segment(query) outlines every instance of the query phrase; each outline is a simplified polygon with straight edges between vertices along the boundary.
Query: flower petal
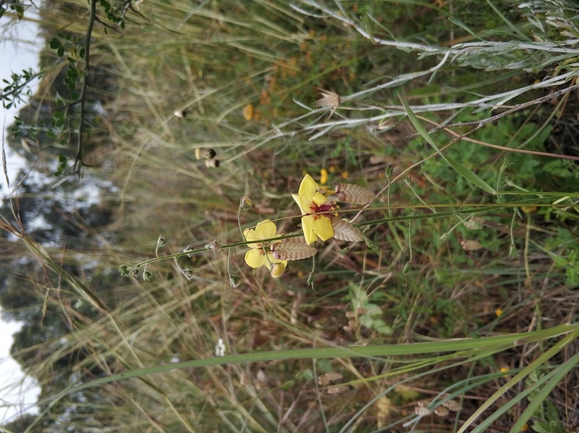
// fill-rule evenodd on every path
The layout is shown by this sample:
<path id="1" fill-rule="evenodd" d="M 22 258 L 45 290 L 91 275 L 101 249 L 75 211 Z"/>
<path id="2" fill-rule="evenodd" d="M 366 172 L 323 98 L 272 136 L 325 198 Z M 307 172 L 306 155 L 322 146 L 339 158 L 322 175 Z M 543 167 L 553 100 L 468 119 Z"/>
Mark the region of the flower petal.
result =
<path id="1" fill-rule="evenodd" d="M 327 198 L 325 196 L 318 192 L 316 192 L 313 196 L 311 200 L 312 201 L 317 205 L 319 206 L 327 202 Z"/>
<path id="2" fill-rule="evenodd" d="M 271 251 L 267 251 L 267 258 L 264 257 L 264 264 L 267 268 L 271 270 L 273 265 L 280 263 L 284 264 L 284 266 L 287 265 L 287 260 L 284 260 L 276 259 Z"/>
<path id="3" fill-rule="evenodd" d="M 297 194 L 292 194 L 292 197 L 298 205 L 302 214 L 303 215 L 305 215 L 307 213 L 302 206 L 302 204 L 300 196 Z"/>
<path id="4" fill-rule="evenodd" d="M 334 230 L 330 218 L 325 216 L 321 216 L 316 219 L 313 223 L 313 229 L 316 234 L 324 241 L 328 240 L 334 236 Z"/>
<path id="5" fill-rule="evenodd" d="M 256 236 L 260 239 L 269 239 L 275 237 L 276 233 L 276 226 L 273 222 L 267 219 L 258 223 L 255 229 Z"/>
<path id="6" fill-rule="evenodd" d="M 258 268 L 264 265 L 266 261 L 262 251 L 257 249 L 250 249 L 245 256 L 245 261 L 250 267 L 254 268 Z M 255 244 L 258 245 L 260 244 Z"/>
<path id="7" fill-rule="evenodd" d="M 317 191 L 318 185 L 309 174 L 306 174 L 303 179 L 300 185 L 298 193 L 300 197 L 306 196 L 307 197 L 312 197 Z"/>
<path id="8" fill-rule="evenodd" d="M 309 245 L 316 241 L 317 237 L 314 230 L 314 215 L 307 215 L 302 217 L 302 227 L 304 234 L 305 239 L 307 244 Z"/>
<path id="9" fill-rule="evenodd" d="M 254 229 L 245 229 L 243 233 L 245 238 L 247 242 L 254 242 L 260 240 L 257 236 Z M 255 249 L 262 249 L 262 245 L 259 243 L 249 243 L 246 245 L 250 248 Z"/>

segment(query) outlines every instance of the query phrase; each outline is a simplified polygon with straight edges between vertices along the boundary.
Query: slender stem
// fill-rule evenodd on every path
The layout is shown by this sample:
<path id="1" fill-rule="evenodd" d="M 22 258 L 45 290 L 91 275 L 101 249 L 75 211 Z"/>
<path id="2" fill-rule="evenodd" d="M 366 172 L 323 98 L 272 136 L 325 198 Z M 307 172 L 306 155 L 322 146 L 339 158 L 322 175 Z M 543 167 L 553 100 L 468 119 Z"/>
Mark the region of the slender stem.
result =
<path id="1" fill-rule="evenodd" d="M 80 174 L 80 170 L 83 165 L 83 137 L 85 117 L 85 106 L 87 93 L 90 62 L 90 51 L 91 39 L 95 21 L 96 19 L 96 6 L 97 0 L 90 0 L 90 15 L 85 38 L 85 51 L 84 56 L 85 64 L 81 89 L 81 93 L 79 98 L 80 106 L 80 112 L 78 132 L 77 152 L 73 169 L 73 173 L 77 173 Z"/>

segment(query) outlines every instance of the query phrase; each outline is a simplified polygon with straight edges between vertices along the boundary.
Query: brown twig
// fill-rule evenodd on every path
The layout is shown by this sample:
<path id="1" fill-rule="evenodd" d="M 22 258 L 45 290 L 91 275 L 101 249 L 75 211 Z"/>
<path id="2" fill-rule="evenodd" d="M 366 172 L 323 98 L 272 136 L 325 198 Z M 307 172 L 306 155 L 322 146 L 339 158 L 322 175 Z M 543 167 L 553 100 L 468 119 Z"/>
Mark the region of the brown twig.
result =
<path id="1" fill-rule="evenodd" d="M 83 162 L 83 137 L 85 117 L 85 107 L 88 84 L 88 79 L 90 64 L 90 49 L 92 33 L 96 19 L 96 6 L 97 0 L 90 0 L 90 15 L 85 38 L 85 54 L 84 52 L 85 65 L 83 73 L 83 80 L 79 99 L 80 105 L 80 114 L 78 130 L 78 134 L 77 151 L 73 168 L 73 174 L 80 174 L 80 168 L 85 165 Z"/>

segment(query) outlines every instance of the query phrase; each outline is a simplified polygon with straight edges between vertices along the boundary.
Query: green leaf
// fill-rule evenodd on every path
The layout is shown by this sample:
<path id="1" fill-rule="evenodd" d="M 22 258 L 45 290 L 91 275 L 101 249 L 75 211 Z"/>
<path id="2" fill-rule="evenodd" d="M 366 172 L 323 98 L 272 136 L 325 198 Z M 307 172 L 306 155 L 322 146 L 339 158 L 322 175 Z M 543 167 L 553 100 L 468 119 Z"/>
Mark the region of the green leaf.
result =
<path id="1" fill-rule="evenodd" d="M 55 95 L 55 101 L 57 106 L 61 106 L 65 104 L 65 102 L 64 100 L 58 92 L 58 90 Z"/>
<path id="2" fill-rule="evenodd" d="M 56 38 L 52 38 L 50 42 L 50 48 L 56 50 L 63 46 L 60 40 Z"/>
<path id="3" fill-rule="evenodd" d="M 455 17 L 448 17 L 448 20 L 454 24 L 460 27 L 467 32 L 478 39 L 480 39 L 470 28 L 459 19 Z"/>
<path id="4" fill-rule="evenodd" d="M 487 192 L 491 194 L 496 195 L 496 191 L 489 185 L 481 179 L 472 171 L 449 156 L 446 156 L 446 159 L 449 164 L 454 170 L 470 182 L 475 185 Z"/>
<path id="5" fill-rule="evenodd" d="M 400 97 L 401 103 L 402 103 L 411 122 L 418 132 L 435 150 L 455 171 L 471 183 L 487 192 L 496 196 L 496 191 L 473 172 L 457 161 L 450 157 L 444 155 L 439 149 L 422 124 L 413 112 L 405 100 Z"/>

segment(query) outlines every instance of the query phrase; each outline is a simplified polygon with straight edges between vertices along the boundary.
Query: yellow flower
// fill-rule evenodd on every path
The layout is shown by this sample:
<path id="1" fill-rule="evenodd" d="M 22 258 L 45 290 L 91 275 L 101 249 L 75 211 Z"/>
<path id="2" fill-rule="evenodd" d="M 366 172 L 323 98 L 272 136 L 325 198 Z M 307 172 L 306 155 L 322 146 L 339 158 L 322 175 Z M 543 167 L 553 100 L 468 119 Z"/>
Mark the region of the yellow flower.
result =
<path id="1" fill-rule="evenodd" d="M 293 194 L 292 196 L 299 206 L 302 213 L 302 227 L 307 244 L 309 245 L 316 241 L 318 237 L 324 241 L 334 236 L 334 231 L 331 221 L 331 213 L 327 213 L 336 209 L 334 202 L 328 201 L 326 197 L 318 191 L 318 184 L 314 181 L 310 175 L 306 174 L 301 183 L 298 194 Z"/>
<path id="2" fill-rule="evenodd" d="M 325 185 L 327 183 L 329 175 L 328 176 L 328 171 L 324 168 L 321 169 L 320 178 L 320 183 L 321 185 Z"/>
<path id="3" fill-rule="evenodd" d="M 258 242 L 257 241 L 270 239 L 276 236 L 276 225 L 268 219 L 257 224 L 255 229 L 245 229 L 244 236 L 247 242 L 254 242 L 248 244 L 249 249 L 245 256 L 245 261 L 251 268 L 259 268 L 265 265 L 272 272 L 272 276 L 276 278 L 282 275 L 287 265 L 287 260 L 280 260 L 275 258 L 269 248 L 272 243 L 282 242 L 280 241 Z"/>

